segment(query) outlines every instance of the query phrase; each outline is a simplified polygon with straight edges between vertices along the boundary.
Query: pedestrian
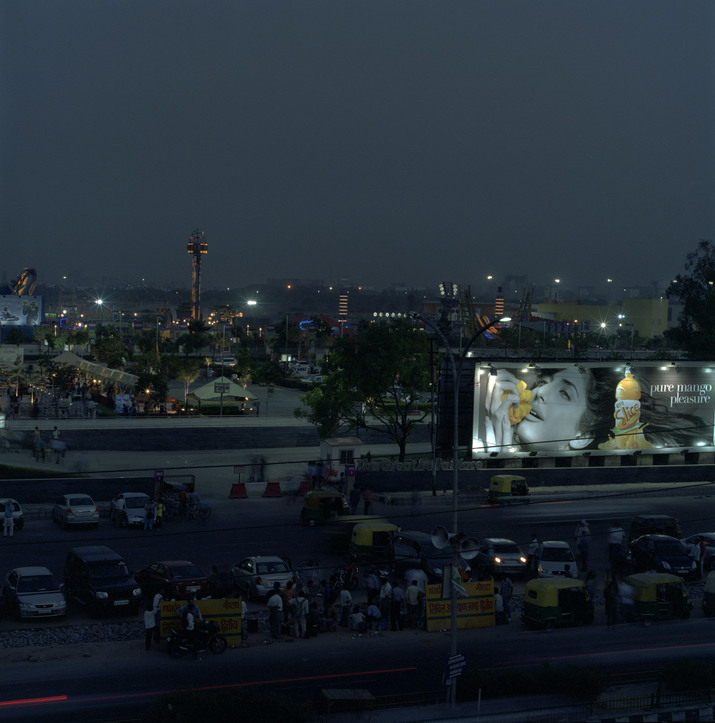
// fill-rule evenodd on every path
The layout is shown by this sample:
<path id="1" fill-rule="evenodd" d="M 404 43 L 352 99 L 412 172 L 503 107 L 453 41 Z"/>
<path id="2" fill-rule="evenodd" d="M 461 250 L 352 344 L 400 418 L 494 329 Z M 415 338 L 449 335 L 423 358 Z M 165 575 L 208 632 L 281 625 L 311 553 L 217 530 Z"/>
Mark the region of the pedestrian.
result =
<path id="1" fill-rule="evenodd" d="M 364 515 L 368 515 L 370 514 L 373 498 L 373 492 L 369 487 L 365 487 L 362 493 L 364 506 Z"/>
<path id="2" fill-rule="evenodd" d="M 144 613 L 145 639 L 145 648 L 147 651 L 151 650 L 152 644 L 152 638 L 155 637 L 155 627 L 156 627 L 154 611 L 149 607 L 147 607 Z"/>
<path id="3" fill-rule="evenodd" d="M 353 486 L 349 494 L 349 501 L 350 515 L 354 515 L 357 514 L 357 510 L 361 496 L 361 492 L 358 486 Z"/>
<path id="4" fill-rule="evenodd" d="M 580 569 L 585 572 L 588 567 L 588 557 L 591 535 L 589 526 L 586 520 L 581 520 L 578 524 L 575 531 L 576 544 L 580 559 Z"/>
<path id="5" fill-rule="evenodd" d="M 688 554 L 689 558 L 694 562 L 698 572 L 698 579 L 702 578 L 701 551 L 700 540 L 697 540 L 692 546 Z"/>
<path id="6" fill-rule="evenodd" d="M 403 630 L 404 621 L 403 618 L 403 607 L 405 599 L 405 595 L 401 587 L 397 583 L 392 588 L 391 594 L 390 617 L 392 631 Z"/>
<path id="7" fill-rule="evenodd" d="M 4 519 L 3 536 L 8 536 L 12 537 L 14 533 L 14 512 L 13 505 L 10 499 L 5 501 L 4 514 Z"/>
<path id="8" fill-rule="evenodd" d="M 284 622 L 288 622 L 290 615 L 291 615 L 293 603 L 295 595 L 295 591 L 293 588 L 293 581 L 289 580 L 286 584 L 285 589 L 281 590 L 280 593 L 283 600 L 283 606 Z"/>
<path id="9" fill-rule="evenodd" d="M 154 622 L 155 620 L 153 631 L 154 639 L 158 644 L 160 641 L 161 608 L 162 600 L 168 595 L 166 588 L 162 587 L 154 596 L 152 606 L 152 612 L 154 616 Z"/>
<path id="10" fill-rule="evenodd" d="M 267 601 L 267 606 L 269 610 L 269 622 L 270 634 L 273 639 L 281 639 L 281 626 L 283 618 L 283 599 L 280 592 L 280 582 L 276 581 L 274 584 L 274 591 Z"/>
<path id="11" fill-rule="evenodd" d="M 182 614 L 182 622 L 187 641 L 192 652 L 192 659 L 198 659 L 198 650 L 197 627 L 198 618 L 196 606 L 193 602 L 189 602 Z"/>
<path id="12" fill-rule="evenodd" d="M 307 619 L 309 614 L 309 603 L 302 590 L 299 590 L 295 597 L 294 614 L 294 634 L 296 638 L 309 638 L 307 623 Z"/>
<path id="13" fill-rule="evenodd" d="M 527 551 L 527 576 L 533 576 L 534 570 L 535 559 L 538 549 L 539 545 L 536 533 L 533 533 L 531 537 L 531 541 L 528 546 Z"/>
<path id="14" fill-rule="evenodd" d="M 145 505 L 145 509 L 144 530 L 153 530 L 154 521 L 156 513 L 156 506 L 153 498 L 149 498 L 149 499 Z"/>
<path id="15" fill-rule="evenodd" d="M 503 599 L 504 607 L 505 621 L 510 623 L 510 601 L 513 591 L 513 584 L 510 578 L 507 576 L 502 580 L 501 593 Z"/>
<path id="16" fill-rule="evenodd" d="M 379 626 L 381 621 L 383 617 L 381 613 L 380 609 L 374 602 L 368 606 L 366 614 L 366 621 L 368 625 L 371 630 L 375 630 Z"/>
<path id="17" fill-rule="evenodd" d="M 382 618 L 386 623 L 389 619 L 390 615 L 392 592 L 392 586 L 387 578 L 382 578 L 382 584 L 379 593 L 379 605 Z"/>
<path id="18" fill-rule="evenodd" d="M 418 585 L 417 580 L 412 580 L 411 584 L 406 590 L 405 595 L 407 614 L 407 627 L 413 628 L 418 627 L 420 619 L 420 609 L 424 593 Z"/>
<path id="19" fill-rule="evenodd" d="M 596 578 L 596 573 L 592 570 L 586 573 L 584 581 L 584 588 L 589 597 L 592 601 L 595 599 L 596 589 L 595 590 Z"/>
<path id="20" fill-rule="evenodd" d="M 367 593 L 367 604 L 370 605 L 379 594 L 380 585 L 374 568 L 370 568 L 365 578 L 366 589 Z"/>
<path id="21" fill-rule="evenodd" d="M 607 540 L 608 547 L 609 562 L 612 568 L 616 564 L 617 564 L 622 554 L 624 542 L 625 542 L 625 531 L 621 526 L 619 522 L 614 521 L 609 528 Z"/>
<path id="22" fill-rule="evenodd" d="M 495 621 L 497 625 L 503 624 L 507 621 L 505 619 L 504 608 L 504 603 L 502 595 L 500 593 L 499 588 L 495 588 L 494 601 L 495 617 Z"/>
<path id="23" fill-rule="evenodd" d="M 610 628 L 616 625 L 618 602 L 618 588 L 614 577 L 610 577 L 604 590 L 604 599 L 605 603 L 607 627 Z"/>
<path id="24" fill-rule="evenodd" d="M 352 597 L 350 591 L 345 588 L 341 588 L 339 599 L 340 601 L 340 627 L 347 627 L 348 623 L 348 618 L 350 614 L 352 606 Z"/>

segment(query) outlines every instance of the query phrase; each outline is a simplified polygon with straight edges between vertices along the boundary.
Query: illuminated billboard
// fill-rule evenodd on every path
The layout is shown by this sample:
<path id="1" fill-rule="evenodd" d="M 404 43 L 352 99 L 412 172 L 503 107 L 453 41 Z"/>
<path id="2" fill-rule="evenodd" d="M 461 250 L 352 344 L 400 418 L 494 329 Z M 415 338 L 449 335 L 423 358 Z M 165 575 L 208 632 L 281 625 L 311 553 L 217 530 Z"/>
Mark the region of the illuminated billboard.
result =
<path id="1" fill-rule="evenodd" d="M 712 447 L 714 442 L 715 402 L 715 367 L 694 363 L 681 364 L 646 361 L 637 363 L 536 363 L 477 363 L 474 370 L 472 444 L 473 458 L 491 454 L 548 453 L 558 456 L 589 451 L 596 454 L 645 452 L 676 448 Z"/>
<path id="2" fill-rule="evenodd" d="M 0 295 L 0 325 L 5 326 L 39 326 L 43 319 L 43 297 L 39 296 L 19 296 L 11 294 Z"/>

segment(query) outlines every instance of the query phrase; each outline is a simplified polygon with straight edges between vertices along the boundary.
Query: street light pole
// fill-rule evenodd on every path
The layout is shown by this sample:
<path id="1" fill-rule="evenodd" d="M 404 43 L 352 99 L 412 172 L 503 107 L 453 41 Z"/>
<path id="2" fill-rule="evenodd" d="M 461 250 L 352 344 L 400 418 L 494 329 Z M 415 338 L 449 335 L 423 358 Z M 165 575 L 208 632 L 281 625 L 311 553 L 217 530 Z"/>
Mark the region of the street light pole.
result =
<path id="1" fill-rule="evenodd" d="M 461 350 L 458 367 L 449 342 L 436 324 L 418 314 L 412 316 L 420 320 L 433 331 L 444 345 L 451 370 L 453 387 L 453 433 L 452 448 L 453 464 L 452 487 L 452 534 L 458 536 L 458 524 L 459 464 L 459 385 L 463 368 L 463 363 L 466 358 L 472 344 L 491 326 L 491 322 L 478 328 L 465 347 Z M 451 613 L 450 654 L 452 658 L 457 655 L 457 585 L 451 584 Z M 456 707 L 456 681 L 453 680 L 450 689 L 450 707 Z M 455 545 L 455 559 L 458 555 L 458 545 Z"/>

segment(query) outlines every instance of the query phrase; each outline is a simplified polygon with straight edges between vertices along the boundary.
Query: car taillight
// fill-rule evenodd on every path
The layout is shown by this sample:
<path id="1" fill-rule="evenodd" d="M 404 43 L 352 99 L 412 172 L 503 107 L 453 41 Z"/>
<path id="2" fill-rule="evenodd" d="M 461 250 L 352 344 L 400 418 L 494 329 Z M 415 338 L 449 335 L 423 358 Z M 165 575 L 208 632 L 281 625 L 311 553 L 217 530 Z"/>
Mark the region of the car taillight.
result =
<path id="1" fill-rule="evenodd" d="M 256 585 L 260 585 L 262 581 L 260 576 L 257 576 L 255 580 Z"/>
<path id="2" fill-rule="evenodd" d="M 68 514 L 72 514 L 72 511 L 70 507 L 67 507 L 66 509 L 66 513 Z"/>

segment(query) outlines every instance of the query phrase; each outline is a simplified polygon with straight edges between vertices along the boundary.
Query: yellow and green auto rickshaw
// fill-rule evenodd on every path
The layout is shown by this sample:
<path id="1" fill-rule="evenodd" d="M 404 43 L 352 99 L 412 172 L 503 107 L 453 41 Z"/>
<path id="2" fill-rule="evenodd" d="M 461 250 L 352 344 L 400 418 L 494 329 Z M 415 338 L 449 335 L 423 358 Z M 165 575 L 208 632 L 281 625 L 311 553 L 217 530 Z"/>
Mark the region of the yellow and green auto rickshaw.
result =
<path id="1" fill-rule="evenodd" d="M 520 502 L 521 503 L 528 502 L 530 493 L 526 479 L 524 477 L 515 475 L 496 475 L 491 477 L 487 493 L 488 501 L 496 504 L 500 504 Z"/>
<path id="2" fill-rule="evenodd" d="M 331 489 L 310 491 L 306 494 L 303 507 L 301 511 L 301 520 L 311 526 L 324 523 L 328 521 L 348 514 L 349 510 L 349 506 L 347 500 L 339 491 Z"/>
<path id="3" fill-rule="evenodd" d="M 690 615 L 690 605 L 682 578 L 678 576 L 656 572 L 647 572 L 631 575 L 625 578 L 624 582 L 632 588 L 633 604 L 625 607 L 626 621 L 640 621 L 647 625 L 656 620 L 666 620 L 676 618 L 687 619 Z"/>
<path id="4" fill-rule="evenodd" d="M 522 622 L 530 627 L 552 630 L 556 628 L 592 624 L 594 620 L 594 605 L 585 588 L 582 580 L 566 578 L 537 578 L 529 581 L 526 586 L 523 605 Z"/>
<path id="5" fill-rule="evenodd" d="M 394 534 L 400 530 L 399 526 L 386 521 L 357 523 L 353 526 L 349 546 L 351 555 L 360 560 L 371 560 L 386 557 L 390 542 Z"/>
<path id="6" fill-rule="evenodd" d="M 715 571 L 711 571 L 707 576 L 703 594 L 702 607 L 704 615 L 708 617 L 715 615 Z"/>

